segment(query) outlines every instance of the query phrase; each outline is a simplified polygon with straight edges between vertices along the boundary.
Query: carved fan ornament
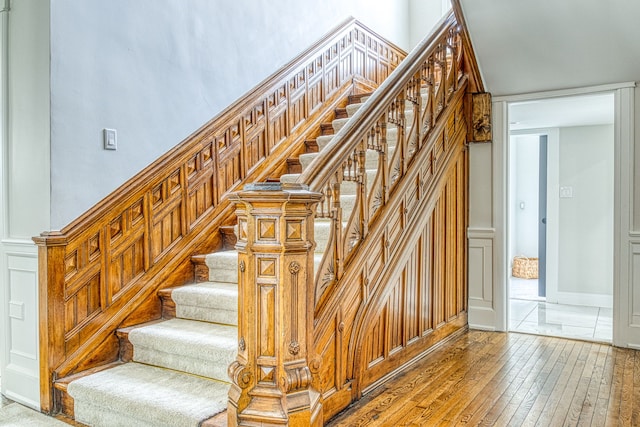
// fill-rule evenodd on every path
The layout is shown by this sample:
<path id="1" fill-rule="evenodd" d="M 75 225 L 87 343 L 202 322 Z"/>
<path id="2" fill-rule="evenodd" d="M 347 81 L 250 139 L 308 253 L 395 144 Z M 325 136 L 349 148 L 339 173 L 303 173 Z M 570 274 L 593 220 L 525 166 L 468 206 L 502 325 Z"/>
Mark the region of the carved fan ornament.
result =
<path id="1" fill-rule="evenodd" d="M 373 217 L 374 215 L 382 205 L 383 203 L 383 198 L 382 189 L 378 188 L 371 201 L 370 217 Z"/>

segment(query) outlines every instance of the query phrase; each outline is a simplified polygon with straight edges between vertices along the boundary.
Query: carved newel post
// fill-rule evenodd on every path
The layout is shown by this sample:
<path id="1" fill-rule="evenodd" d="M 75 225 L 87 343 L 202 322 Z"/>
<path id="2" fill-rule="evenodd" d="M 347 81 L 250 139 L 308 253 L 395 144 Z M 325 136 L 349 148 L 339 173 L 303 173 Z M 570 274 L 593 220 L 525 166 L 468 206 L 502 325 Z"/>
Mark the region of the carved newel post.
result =
<path id="1" fill-rule="evenodd" d="M 228 426 L 322 426 L 322 407 L 319 393 L 312 388 L 311 355 L 313 344 L 313 254 L 315 245 L 313 219 L 316 206 L 322 196 L 298 184 L 258 183 L 245 186 L 244 190 L 231 195 L 231 200 L 235 202 L 238 219 L 238 262 L 239 286 L 238 357 L 228 368 L 232 384 L 229 394 L 228 413 Z"/>

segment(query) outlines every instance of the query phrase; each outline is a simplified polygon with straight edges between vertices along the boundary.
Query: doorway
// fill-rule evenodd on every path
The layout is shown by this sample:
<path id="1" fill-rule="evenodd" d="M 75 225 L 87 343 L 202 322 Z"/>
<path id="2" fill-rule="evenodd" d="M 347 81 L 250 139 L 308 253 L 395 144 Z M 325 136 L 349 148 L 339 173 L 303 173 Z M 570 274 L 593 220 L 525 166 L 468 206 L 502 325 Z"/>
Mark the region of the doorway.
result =
<path id="1" fill-rule="evenodd" d="M 508 207 L 507 263 L 509 267 L 508 282 L 508 330 L 608 342 L 612 342 L 613 266 L 614 222 L 613 218 L 614 170 L 614 93 L 597 94 L 509 103 L 508 183 Z M 525 263 L 530 273 L 523 273 L 520 267 Z"/>

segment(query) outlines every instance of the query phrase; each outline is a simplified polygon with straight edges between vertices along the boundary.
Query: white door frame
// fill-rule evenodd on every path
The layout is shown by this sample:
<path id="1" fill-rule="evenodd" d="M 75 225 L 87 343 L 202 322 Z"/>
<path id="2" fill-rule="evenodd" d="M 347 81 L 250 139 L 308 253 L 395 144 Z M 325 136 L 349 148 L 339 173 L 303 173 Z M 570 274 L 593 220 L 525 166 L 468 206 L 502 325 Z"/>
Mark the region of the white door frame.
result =
<path id="1" fill-rule="evenodd" d="M 614 225 L 613 330 L 613 345 L 640 349 L 640 230 L 634 230 L 633 219 L 634 109 L 634 82 L 500 97 L 493 98 L 494 132 L 494 140 L 492 146 L 492 183 L 493 203 L 492 210 L 495 233 L 493 237 L 493 324 L 480 325 L 485 329 L 491 329 L 504 331 L 508 330 L 508 262 L 507 258 L 508 244 L 507 240 L 508 220 L 508 152 L 509 130 L 508 103 L 521 101 L 545 99 L 606 92 L 613 92 L 615 99 L 615 131 Z"/>
<path id="2" fill-rule="evenodd" d="M 6 166 L 5 168 L 8 127 L 8 26 L 9 0 L 2 0 L 0 3 L 0 240 L 7 236 L 6 209 Z M 5 394 L 5 387 L 6 381 L 2 381 L 2 377 L 7 363 L 6 350 L 8 347 L 8 334 L 6 319 L 7 314 L 5 308 L 7 304 L 6 298 L 8 282 L 4 277 L 0 277 L 0 386 L 0 393 Z M 4 260 L 0 258 L 0 274 L 4 275 L 5 269 L 4 264 Z M 0 257 L 4 258 L 3 251 L 0 250 Z"/>

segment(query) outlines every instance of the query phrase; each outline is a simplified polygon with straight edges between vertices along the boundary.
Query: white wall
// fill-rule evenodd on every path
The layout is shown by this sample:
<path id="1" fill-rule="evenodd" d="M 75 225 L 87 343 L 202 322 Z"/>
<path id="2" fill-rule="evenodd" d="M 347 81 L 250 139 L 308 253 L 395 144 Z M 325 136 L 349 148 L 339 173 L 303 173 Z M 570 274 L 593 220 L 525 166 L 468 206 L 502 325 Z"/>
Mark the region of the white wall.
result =
<path id="1" fill-rule="evenodd" d="M 612 295 L 613 281 L 613 270 L 614 142 L 614 130 L 612 125 L 560 128 L 559 170 L 560 187 L 571 188 L 573 197 L 559 197 L 559 246 L 558 291 L 560 295 L 564 292 L 581 294 Z"/>
<path id="2" fill-rule="evenodd" d="M 410 49 L 413 49 L 434 27 L 444 14 L 448 12 L 451 7 L 449 0 L 409 0 L 409 43 Z"/>
<path id="3" fill-rule="evenodd" d="M 348 17 L 352 16 L 406 50 L 409 45 L 408 0 L 327 0 L 321 4 L 291 0 L 254 0 L 250 2 L 197 0 L 51 0 L 51 227 L 59 229 L 81 214 L 125 181 L 183 139 Z M 103 151 L 102 128 L 115 128 L 118 136 L 118 151 Z"/>
<path id="4" fill-rule="evenodd" d="M 0 258 L 0 369 L 2 375 L 2 393 L 12 399 L 33 407 L 39 407 L 38 346 L 37 251 L 30 238 L 49 227 L 49 4 L 40 0 L 11 1 L 11 10 L 2 12 L 2 44 L 0 65 L 0 80 L 2 84 L 2 132 L 0 136 L 0 198 L 2 205 L 0 212 L 1 235 Z"/>

